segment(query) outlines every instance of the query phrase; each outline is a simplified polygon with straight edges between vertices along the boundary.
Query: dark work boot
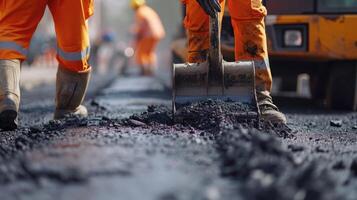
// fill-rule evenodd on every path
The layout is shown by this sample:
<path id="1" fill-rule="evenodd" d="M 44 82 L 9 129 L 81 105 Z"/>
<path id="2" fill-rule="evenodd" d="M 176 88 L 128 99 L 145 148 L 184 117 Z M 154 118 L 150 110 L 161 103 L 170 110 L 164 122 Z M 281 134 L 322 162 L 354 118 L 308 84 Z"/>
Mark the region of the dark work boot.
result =
<path id="1" fill-rule="evenodd" d="M 266 91 L 257 91 L 257 95 L 258 105 L 260 109 L 261 115 L 261 119 L 264 121 L 270 122 L 274 124 L 286 124 L 287 122 L 285 115 L 279 111 L 278 107 L 273 103 L 272 98 L 270 95 L 270 92 Z"/>

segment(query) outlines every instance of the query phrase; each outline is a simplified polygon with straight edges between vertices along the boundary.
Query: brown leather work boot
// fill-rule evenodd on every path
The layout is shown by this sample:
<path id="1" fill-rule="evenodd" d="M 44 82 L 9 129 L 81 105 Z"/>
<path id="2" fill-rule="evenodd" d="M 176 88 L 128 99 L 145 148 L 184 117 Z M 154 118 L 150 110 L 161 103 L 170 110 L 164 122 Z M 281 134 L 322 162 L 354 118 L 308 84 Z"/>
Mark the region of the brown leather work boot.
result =
<path id="1" fill-rule="evenodd" d="M 20 64 L 21 66 L 20 60 L 14 59 L 10 59 L 8 60 L 0 60 L 0 129 L 6 131 L 13 130 L 17 128 L 18 124 L 18 115 L 20 99 Z"/>
<path id="2" fill-rule="evenodd" d="M 267 91 L 257 91 L 257 95 L 258 105 L 260 109 L 261 115 L 261 119 L 264 121 L 270 122 L 276 124 L 286 124 L 287 122 L 285 115 L 279 111 L 278 107 L 275 105 L 274 104 L 271 97 L 269 92 Z"/>
<path id="3" fill-rule="evenodd" d="M 57 72 L 56 91 L 56 108 L 54 116 L 54 119 L 60 119 L 64 118 L 69 115 L 75 115 L 81 117 L 88 117 L 88 112 L 85 106 L 81 105 L 84 99 L 90 78 L 90 71 L 83 73 L 77 73 L 69 71 L 60 67 L 59 67 Z"/>

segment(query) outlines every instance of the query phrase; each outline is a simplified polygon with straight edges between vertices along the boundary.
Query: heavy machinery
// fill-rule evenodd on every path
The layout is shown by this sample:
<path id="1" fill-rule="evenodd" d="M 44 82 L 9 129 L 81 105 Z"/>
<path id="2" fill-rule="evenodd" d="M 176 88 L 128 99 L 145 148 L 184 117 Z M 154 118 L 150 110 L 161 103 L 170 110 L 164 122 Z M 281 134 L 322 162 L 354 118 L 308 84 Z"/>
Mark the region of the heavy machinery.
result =
<path id="1" fill-rule="evenodd" d="M 247 104 L 256 109 L 251 112 L 237 113 L 246 118 L 259 118 L 259 109 L 257 105 L 257 100 L 255 86 L 255 69 L 253 61 L 229 62 L 224 61 L 221 54 L 220 29 L 221 24 L 217 12 L 215 17 L 210 17 L 210 47 L 207 61 L 203 63 L 188 63 L 174 64 L 173 71 L 173 113 L 180 109 L 181 106 L 209 99 L 217 99 L 229 102 L 238 102 Z"/>
<path id="2" fill-rule="evenodd" d="M 271 66 L 274 78 L 281 78 L 281 90 L 286 91 L 296 91 L 297 87 L 297 77 L 301 74 L 308 74 L 310 78 L 310 88 L 311 97 L 318 102 L 330 108 L 357 110 L 357 4 L 357 0 L 266 0 L 264 2 L 268 10 L 269 14 L 266 19 L 266 28 L 268 39 L 268 44 Z M 223 18 L 222 35 L 222 54 L 225 60 L 234 61 L 234 35 L 230 21 L 229 13 L 225 13 Z M 174 41 L 172 46 L 173 52 L 174 62 L 179 62 L 184 60 L 187 49 L 185 43 L 185 37 L 182 33 L 182 37 Z"/>
<path id="3" fill-rule="evenodd" d="M 268 43 L 270 58 L 273 74 L 282 78 L 282 83 L 281 85 L 283 90 L 296 90 L 297 75 L 304 73 L 308 74 L 310 78 L 310 90 L 312 98 L 332 108 L 336 108 L 356 110 L 357 104 L 357 0 L 267 0 L 266 4 L 269 14 L 266 20 L 266 28 L 268 36 Z"/>

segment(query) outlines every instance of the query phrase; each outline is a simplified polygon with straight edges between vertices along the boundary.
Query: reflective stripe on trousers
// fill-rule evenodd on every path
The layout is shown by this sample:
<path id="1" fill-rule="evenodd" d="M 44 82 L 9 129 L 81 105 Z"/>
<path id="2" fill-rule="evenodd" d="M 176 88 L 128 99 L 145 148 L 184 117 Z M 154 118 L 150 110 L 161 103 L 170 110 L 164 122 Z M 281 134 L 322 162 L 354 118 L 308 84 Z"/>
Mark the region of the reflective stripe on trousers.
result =
<path id="1" fill-rule="evenodd" d="M 4 41 L 0 41 L 0 50 L 11 50 L 16 51 L 23 55 L 24 56 L 26 56 L 28 54 L 28 50 L 25 48 L 24 48 L 21 46 L 14 42 Z"/>

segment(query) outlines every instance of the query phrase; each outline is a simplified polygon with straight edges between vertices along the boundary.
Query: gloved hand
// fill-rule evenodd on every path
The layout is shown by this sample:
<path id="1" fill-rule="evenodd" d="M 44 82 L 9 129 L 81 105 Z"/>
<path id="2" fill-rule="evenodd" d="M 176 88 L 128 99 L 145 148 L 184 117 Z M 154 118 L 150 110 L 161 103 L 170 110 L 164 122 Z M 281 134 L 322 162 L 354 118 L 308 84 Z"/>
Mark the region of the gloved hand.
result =
<path id="1" fill-rule="evenodd" d="M 220 0 L 196 0 L 206 13 L 212 17 L 214 17 L 216 12 L 221 12 L 221 7 L 219 1 Z"/>

